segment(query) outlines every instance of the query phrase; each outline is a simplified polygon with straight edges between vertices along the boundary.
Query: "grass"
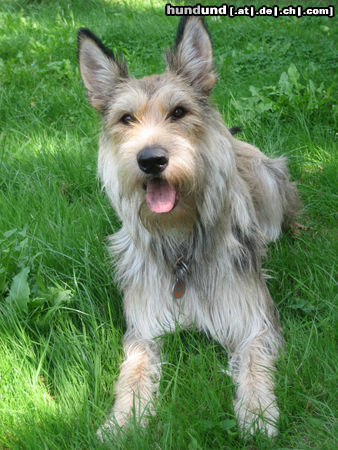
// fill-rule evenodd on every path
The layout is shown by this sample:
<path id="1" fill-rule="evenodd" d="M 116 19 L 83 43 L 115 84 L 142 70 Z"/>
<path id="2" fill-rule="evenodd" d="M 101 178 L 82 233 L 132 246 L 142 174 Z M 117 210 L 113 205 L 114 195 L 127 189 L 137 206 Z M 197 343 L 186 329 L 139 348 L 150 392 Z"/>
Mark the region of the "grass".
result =
<path id="1" fill-rule="evenodd" d="M 120 226 L 96 179 L 96 154 L 99 119 L 87 104 L 77 67 L 76 50 L 76 29 L 86 25 L 103 38 L 105 43 L 124 53 L 131 73 L 139 77 L 165 68 L 160 52 L 173 41 L 178 19 L 164 17 L 162 2 L 100 0 L 44 2 L 2 0 L 0 11 L 0 212 L 0 448 L 48 449 L 101 448 L 94 434 L 113 401 L 113 387 L 123 355 L 120 343 L 124 328 L 120 294 L 113 283 L 104 237 Z M 287 153 L 293 178 L 297 180 L 305 209 L 295 229 L 270 247 L 265 267 L 270 275 L 269 288 L 280 312 L 285 338 L 285 351 L 279 359 L 276 386 L 280 411 L 279 436 L 272 442 L 260 435 L 245 439 L 238 434 L 231 401 L 232 384 L 225 372 L 227 357 L 223 349 L 205 337 L 191 331 L 165 336 L 163 374 L 157 415 L 144 430 L 136 427 L 115 438 L 110 447 L 129 449 L 304 448 L 337 449 L 336 417 L 337 350 L 335 342 L 336 286 L 334 279 L 334 260 L 337 253 L 336 228 L 337 199 L 336 194 L 337 155 L 336 150 L 336 65 L 337 21 L 329 18 L 245 18 L 208 20 L 219 79 L 212 98 L 230 126 L 243 126 L 242 139 L 254 143 L 269 154 Z"/>

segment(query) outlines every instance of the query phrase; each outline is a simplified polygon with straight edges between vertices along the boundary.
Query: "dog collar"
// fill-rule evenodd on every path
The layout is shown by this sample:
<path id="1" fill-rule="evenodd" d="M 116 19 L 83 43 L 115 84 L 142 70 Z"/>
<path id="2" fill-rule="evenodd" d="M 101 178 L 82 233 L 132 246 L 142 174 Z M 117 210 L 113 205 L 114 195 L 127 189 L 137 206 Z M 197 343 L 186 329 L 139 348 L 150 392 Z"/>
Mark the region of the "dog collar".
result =
<path id="1" fill-rule="evenodd" d="M 188 266 L 186 262 L 184 260 L 183 256 L 180 256 L 176 261 L 174 265 L 174 269 L 173 273 L 174 273 L 175 280 L 172 287 L 172 291 L 174 298 L 178 299 L 182 297 L 184 295 L 185 291 L 185 284 L 184 280 L 188 271 Z"/>

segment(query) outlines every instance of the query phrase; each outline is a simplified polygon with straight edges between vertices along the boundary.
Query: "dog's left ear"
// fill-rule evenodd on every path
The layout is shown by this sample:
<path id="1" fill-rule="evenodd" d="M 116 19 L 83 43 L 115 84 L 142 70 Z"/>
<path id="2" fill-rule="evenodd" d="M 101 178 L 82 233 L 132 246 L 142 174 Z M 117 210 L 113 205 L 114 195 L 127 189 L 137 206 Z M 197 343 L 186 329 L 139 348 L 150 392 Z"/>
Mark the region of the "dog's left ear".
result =
<path id="1" fill-rule="evenodd" d="M 167 52 L 166 58 L 169 70 L 174 72 L 184 77 L 192 85 L 198 89 L 204 94 L 209 94 L 216 81 L 216 76 L 213 69 L 213 65 L 212 46 L 209 34 L 202 18 L 191 16 L 183 16 L 179 23 L 174 47 L 172 51 Z"/>

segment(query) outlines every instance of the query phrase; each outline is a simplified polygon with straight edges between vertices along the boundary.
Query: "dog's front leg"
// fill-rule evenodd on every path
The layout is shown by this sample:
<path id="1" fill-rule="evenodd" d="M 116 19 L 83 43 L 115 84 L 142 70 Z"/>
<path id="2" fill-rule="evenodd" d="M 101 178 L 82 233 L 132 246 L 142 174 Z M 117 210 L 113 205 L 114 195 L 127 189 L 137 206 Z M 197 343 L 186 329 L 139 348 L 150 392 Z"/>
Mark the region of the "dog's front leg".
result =
<path id="1" fill-rule="evenodd" d="M 242 343 L 234 353 L 230 362 L 230 369 L 233 375 L 237 388 L 236 397 L 234 403 L 235 411 L 241 428 L 252 433 L 257 429 L 261 430 L 271 437 L 277 434 L 276 423 L 279 415 L 274 392 L 273 376 L 275 360 L 277 356 L 277 348 L 279 339 L 274 330 L 269 330 L 265 329 L 249 340 Z"/>
<path id="2" fill-rule="evenodd" d="M 117 426 L 121 427 L 127 424 L 132 418 L 138 423 L 143 424 L 147 412 L 153 413 L 152 403 L 153 397 L 158 389 L 160 377 L 160 359 L 158 345 L 152 340 L 148 340 L 138 337 L 133 334 L 127 333 L 125 337 L 124 344 L 125 359 L 121 366 L 118 380 L 115 386 L 115 402 L 112 411 L 104 425 L 97 432 L 98 437 L 102 440 L 107 436 L 113 434 Z"/>

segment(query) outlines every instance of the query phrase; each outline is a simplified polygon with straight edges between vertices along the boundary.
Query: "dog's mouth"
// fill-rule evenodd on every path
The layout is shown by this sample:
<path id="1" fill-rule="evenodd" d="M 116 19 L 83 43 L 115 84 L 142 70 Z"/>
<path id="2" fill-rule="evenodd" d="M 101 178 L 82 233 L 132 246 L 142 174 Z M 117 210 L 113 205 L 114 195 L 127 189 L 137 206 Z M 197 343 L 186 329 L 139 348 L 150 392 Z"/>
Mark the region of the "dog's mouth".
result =
<path id="1" fill-rule="evenodd" d="M 153 178 L 148 180 L 143 186 L 146 191 L 146 201 L 149 208 L 152 212 L 157 213 L 165 213 L 169 212 L 174 209 L 177 203 L 177 197 L 176 188 L 170 184 L 165 179 L 159 178 Z"/>

